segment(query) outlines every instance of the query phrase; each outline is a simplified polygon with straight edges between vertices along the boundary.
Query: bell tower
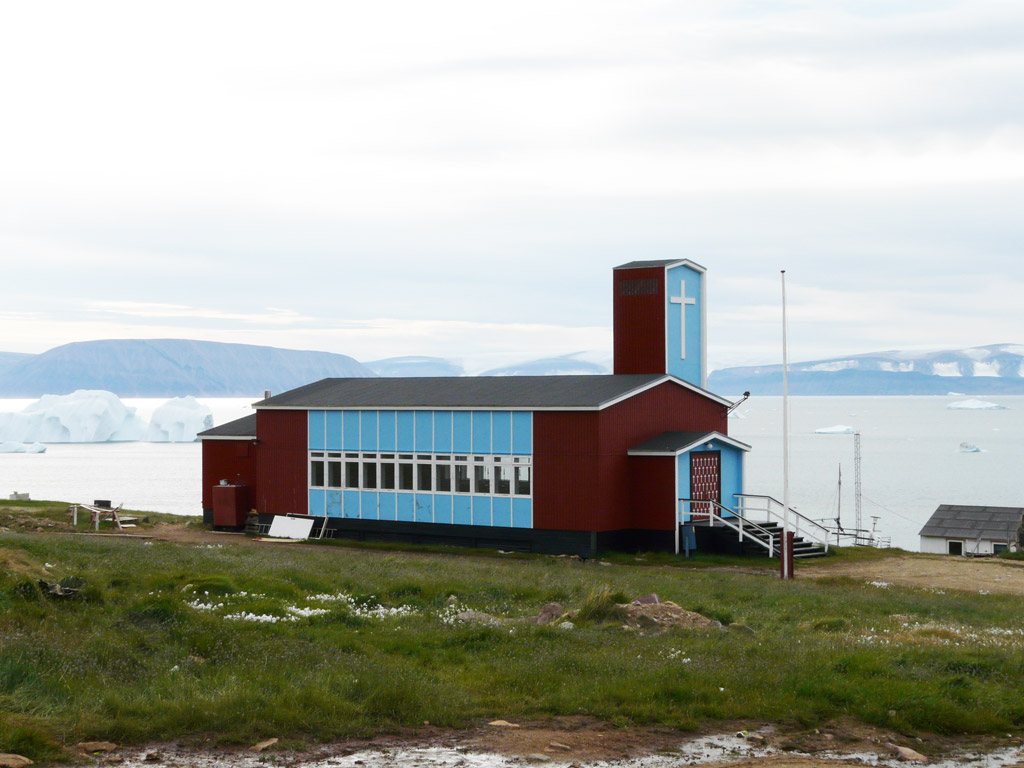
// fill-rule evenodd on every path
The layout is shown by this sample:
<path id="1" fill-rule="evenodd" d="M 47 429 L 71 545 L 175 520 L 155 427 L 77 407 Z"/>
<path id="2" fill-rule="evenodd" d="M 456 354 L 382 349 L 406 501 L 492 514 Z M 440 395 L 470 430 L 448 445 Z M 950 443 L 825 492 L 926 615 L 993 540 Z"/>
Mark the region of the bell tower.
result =
<path id="1" fill-rule="evenodd" d="M 668 374 L 706 389 L 706 268 L 689 260 L 658 260 L 654 261 L 634 261 L 615 268 L 613 272 L 614 374 Z"/>

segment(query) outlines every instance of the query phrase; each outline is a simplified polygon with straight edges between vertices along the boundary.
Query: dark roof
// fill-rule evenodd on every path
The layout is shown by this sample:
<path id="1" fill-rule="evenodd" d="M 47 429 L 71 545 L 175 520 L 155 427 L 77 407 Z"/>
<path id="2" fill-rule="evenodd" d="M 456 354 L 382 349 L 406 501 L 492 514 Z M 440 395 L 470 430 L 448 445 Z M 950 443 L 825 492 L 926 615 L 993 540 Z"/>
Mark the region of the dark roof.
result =
<path id="1" fill-rule="evenodd" d="M 1017 507 L 966 506 L 960 505 L 940 505 L 922 529 L 919 535 L 940 538 L 1002 540 L 1013 539 L 1024 515 L 1024 508 Z"/>
<path id="2" fill-rule="evenodd" d="M 368 378 L 329 378 L 295 389 L 256 403 L 256 408 L 426 408 L 595 409 L 661 381 L 673 381 L 723 404 L 728 402 L 698 387 L 661 374 L 637 374 L 633 375 L 586 375 Z"/>
<path id="3" fill-rule="evenodd" d="M 256 438 L 257 420 L 256 414 L 252 414 L 241 418 L 204 431 L 198 434 L 198 438 Z"/>
<path id="4" fill-rule="evenodd" d="M 642 260 L 634 261 L 615 267 L 615 270 L 650 268 L 657 267 L 663 267 L 667 265 L 679 263 L 688 261 L 703 270 L 704 268 L 700 265 L 687 259 L 665 259 L 663 260 Z"/>
<path id="5" fill-rule="evenodd" d="M 662 455 L 675 453 L 692 448 L 702 443 L 714 440 L 720 440 L 745 450 L 750 450 L 750 446 L 739 441 L 717 432 L 685 431 L 668 431 L 649 439 L 629 448 L 628 453 L 632 455 L 645 453 Z"/>

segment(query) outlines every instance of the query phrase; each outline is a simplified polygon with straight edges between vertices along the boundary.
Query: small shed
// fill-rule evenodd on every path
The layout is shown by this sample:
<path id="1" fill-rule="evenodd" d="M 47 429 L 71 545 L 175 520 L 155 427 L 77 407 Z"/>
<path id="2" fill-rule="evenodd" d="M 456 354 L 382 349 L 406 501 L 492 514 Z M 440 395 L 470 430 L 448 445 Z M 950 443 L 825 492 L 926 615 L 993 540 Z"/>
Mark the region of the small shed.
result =
<path id="1" fill-rule="evenodd" d="M 1024 516 L 1024 507 L 1006 507 L 951 505 L 939 505 L 920 533 L 920 550 L 925 553 L 960 555 L 968 556 L 997 554 L 1008 549 L 1013 550 L 1020 548 L 1021 529 Z"/>

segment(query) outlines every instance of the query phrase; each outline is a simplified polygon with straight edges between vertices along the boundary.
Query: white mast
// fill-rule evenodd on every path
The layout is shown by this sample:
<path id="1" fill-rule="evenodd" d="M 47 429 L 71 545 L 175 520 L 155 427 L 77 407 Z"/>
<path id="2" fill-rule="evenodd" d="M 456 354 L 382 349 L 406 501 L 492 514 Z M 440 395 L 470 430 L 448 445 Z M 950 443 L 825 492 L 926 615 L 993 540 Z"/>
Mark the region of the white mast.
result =
<path id="1" fill-rule="evenodd" d="M 792 563 L 788 554 L 788 543 L 790 527 L 789 465 L 789 423 L 788 400 L 788 359 L 786 301 L 785 270 L 781 270 L 782 294 L 783 367 L 782 371 L 783 391 L 783 494 L 784 516 L 783 539 L 780 553 L 782 560 L 782 579 L 792 578 Z"/>

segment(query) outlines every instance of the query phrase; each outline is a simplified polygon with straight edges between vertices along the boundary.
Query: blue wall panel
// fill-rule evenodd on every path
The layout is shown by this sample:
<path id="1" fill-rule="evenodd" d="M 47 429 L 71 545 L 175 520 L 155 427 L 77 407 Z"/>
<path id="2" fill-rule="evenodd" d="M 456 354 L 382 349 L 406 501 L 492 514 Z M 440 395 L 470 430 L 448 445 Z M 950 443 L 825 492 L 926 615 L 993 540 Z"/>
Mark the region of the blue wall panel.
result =
<path id="1" fill-rule="evenodd" d="M 524 498 L 516 498 L 512 500 L 512 526 L 518 528 L 532 528 L 532 500 Z"/>
<path id="2" fill-rule="evenodd" d="M 468 525 L 472 524 L 472 497 L 463 495 L 457 495 L 453 497 L 453 523 L 461 525 Z"/>
<path id="3" fill-rule="evenodd" d="M 448 411 L 436 411 L 434 418 L 434 447 L 433 452 L 439 454 L 451 454 L 453 450 L 452 447 L 452 412 Z"/>
<path id="4" fill-rule="evenodd" d="M 359 518 L 360 514 L 360 500 L 358 491 L 344 491 L 342 494 L 342 507 L 343 517 L 348 518 Z"/>
<path id="5" fill-rule="evenodd" d="M 512 521 L 512 514 L 511 499 L 508 497 L 494 497 L 492 505 L 492 516 L 493 520 L 492 525 L 496 527 L 511 527 Z"/>
<path id="6" fill-rule="evenodd" d="M 342 517 L 342 495 L 340 491 L 328 491 L 326 497 L 326 514 L 330 517 Z"/>
<path id="7" fill-rule="evenodd" d="M 666 353 L 667 373 L 702 387 L 702 325 L 703 319 L 702 290 L 703 274 L 683 265 L 670 269 L 666 276 L 667 348 Z M 682 305 L 670 301 L 672 297 L 680 298 L 685 290 L 685 298 L 693 299 L 695 303 Z M 682 336 L 681 306 L 685 307 L 685 358 Z"/>
<path id="8" fill-rule="evenodd" d="M 415 451 L 422 453 L 433 453 L 433 411 L 415 411 Z"/>
<path id="9" fill-rule="evenodd" d="M 308 430 L 309 448 L 312 450 L 323 450 L 325 447 L 325 411 L 310 411 L 308 414 Z"/>
<path id="10" fill-rule="evenodd" d="M 343 420 L 341 411 L 328 411 L 326 414 L 326 449 L 337 451 L 343 449 L 342 434 L 342 424 Z"/>
<path id="11" fill-rule="evenodd" d="M 454 453 L 467 454 L 472 453 L 472 416 L 471 412 L 465 411 L 456 411 L 453 415 L 453 449 Z"/>
<path id="12" fill-rule="evenodd" d="M 357 411 L 344 411 L 343 432 L 343 445 L 345 450 L 350 451 L 359 451 L 360 433 L 359 429 L 360 419 L 360 413 Z"/>
<path id="13" fill-rule="evenodd" d="M 397 450 L 404 452 L 413 452 L 415 449 L 414 436 L 414 413 L 410 411 L 399 411 L 397 414 Z"/>
<path id="14" fill-rule="evenodd" d="M 433 522 L 433 496 L 429 494 L 416 493 L 415 496 L 415 518 L 416 522 L 425 522 L 429 523 Z"/>
<path id="15" fill-rule="evenodd" d="M 360 499 L 361 519 L 377 520 L 379 515 L 378 510 L 378 493 L 372 492 L 360 492 Z"/>
<path id="16" fill-rule="evenodd" d="M 532 454 L 532 412 L 513 412 L 512 416 L 513 428 L 513 438 L 512 453 L 521 455 Z"/>
<path id="17" fill-rule="evenodd" d="M 479 496 L 472 497 L 473 507 L 473 525 L 491 525 L 491 497 Z"/>
<path id="18" fill-rule="evenodd" d="M 449 494 L 436 494 L 434 497 L 434 522 L 449 524 L 453 522 L 453 496 Z"/>
<path id="19" fill-rule="evenodd" d="M 378 450 L 378 415 L 377 411 L 363 411 L 361 418 L 361 429 L 360 450 L 373 452 Z"/>
<path id="20" fill-rule="evenodd" d="M 396 450 L 396 411 L 380 411 L 378 419 L 379 445 L 379 451 L 392 452 Z"/>
<path id="21" fill-rule="evenodd" d="M 491 411 L 472 411 L 473 438 L 473 452 L 480 454 L 487 454 L 491 452 Z"/>
<path id="22" fill-rule="evenodd" d="M 309 515 L 323 516 L 325 513 L 325 490 L 310 489 L 309 494 Z"/>
<path id="23" fill-rule="evenodd" d="M 511 412 L 505 411 L 494 411 L 492 421 L 492 453 L 497 454 L 509 455 L 512 451 L 512 425 Z"/>
<path id="24" fill-rule="evenodd" d="M 393 521 L 397 520 L 396 494 L 389 492 L 381 492 L 379 502 L 379 519 Z"/>
<path id="25" fill-rule="evenodd" d="M 414 495 L 411 493 L 397 493 L 397 520 L 410 522 L 414 521 Z"/>

